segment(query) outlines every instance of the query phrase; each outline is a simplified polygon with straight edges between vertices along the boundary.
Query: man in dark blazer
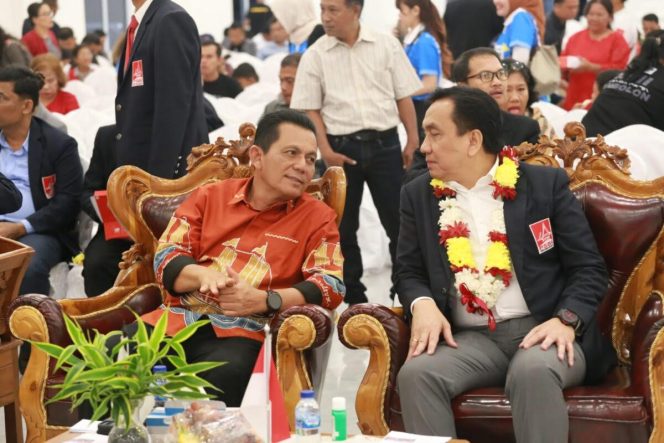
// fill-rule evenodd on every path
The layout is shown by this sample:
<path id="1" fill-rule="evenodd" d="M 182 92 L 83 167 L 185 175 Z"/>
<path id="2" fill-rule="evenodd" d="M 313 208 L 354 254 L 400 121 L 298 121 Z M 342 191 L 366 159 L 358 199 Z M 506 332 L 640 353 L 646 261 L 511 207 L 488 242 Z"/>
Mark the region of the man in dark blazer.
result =
<path id="1" fill-rule="evenodd" d="M 89 167 L 85 174 L 81 202 L 82 210 L 100 225 L 97 232 L 84 251 L 85 258 L 83 266 L 83 273 L 85 293 L 89 297 L 100 295 L 113 286 L 119 272 L 119 264 L 123 252 L 130 248 L 133 242 L 129 239 L 105 239 L 103 222 L 99 218 L 92 202 L 95 190 L 106 190 L 108 179 L 117 166 L 116 152 L 117 142 L 115 138 L 116 130 L 115 125 L 107 125 L 99 128 L 95 138 L 92 156 Z"/>
<path id="2" fill-rule="evenodd" d="M 424 122 L 426 137 L 421 149 L 425 156 L 429 172 L 418 177 L 404 187 L 401 196 L 401 222 L 397 256 L 397 292 L 411 326 L 411 338 L 408 357 L 397 378 L 405 427 L 409 433 L 456 436 L 451 400 L 468 389 L 503 385 L 511 404 L 517 442 L 567 441 L 569 424 L 562 392 L 564 388 L 600 378 L 616 360 L 608 337 L 602 337 L 595 321 L 595 312 L 606 291 L 608 280 L 606 268 L 580 204 L 568 188 L 568 178 L 563 170 L 519 163 L 514 199 L 495 197 L 493 183 L 506 169 L 501 169 L 500 112 L 495 100 L 477 89 L 457 87 L 435 92 Z M 512 274 L 506 287 L 499 276 L 496 305 L 487 304 L 497 323 L 492 331 L 487 313 L 469 312 L 466 286 L 462 287 L 464 276 L 451 269 L 446 246 L 439 242 L 439 232 L 453 215 L 448 210 L 460 211 L 452 219 L 467 223 L 470 249 L 476 267 L 483 275 L 489 245 L 488 232 L 506 233 Z M 455 192 L 456 196 L 436 198 L 430 180 L 439 179 Z"/>
<path id="3" fill-rule="evenodd" d="M 452 71 L 452 79 L 460 85 L 479 89 L 490 95 L 500 104 L 505 98 L 508 74 L 504 68 L 497 53 L 491 48 L 480 47 L 466 51 L 455 61 Z M 515 115 L 504 111 L 500 111 L 502 123 L 501 142 L 509 146 L 517 146 L 524 142 L 536 144 L 539 138 L 540 132 L 539 124 L 535 120 L 525 116 Z M 408 182 L 426 170 L 426 164 L 421 151 L 417 151 L 414 156 L 413 165 L 404 182 Z"/>
<path id="4" fill-rule="evenodd" d="M 11 180 L 10 180 L 1 173 L 0 174 L 0 215 L 13 212 L 17 210 L 21 207 L 22 200 L 22 196 Z"/>
<path id="5" fill-rule="evenodd" d="M 74 230 L 79 208 L 82 179 L 82 170 L 76 141 L 32 115 L 37 103 L 44 78 L 23 67 L 8 67 L 0 69 L 0 161 L 0 171 L 10 179 L 22 194 L 22 205 L 18 211 L 0 216 L 0 236 L 16 239 L 34 249 L 35 253 L 30 262 L 20 289 L 20 294 L 32 293 L 49 294 L 49 274 L 51 267 L 78 251 L 77 237 Z"/>
<path id="6" fill-rule="evenodd" d="M 118 165 L 135 165 L 159 177 L 172 178 L 184 175 L 186 168 L 186 158 L 192 147 L 209 142 L 204 111 L 200 66 L 201 51 L 198 31 L 192 18 L 179 6 L 170 0 L 132 0 L 136 10 L 130 23 L 125 51 L 120 59 L 115 111 L 117 128 L 118 154 Z"/>

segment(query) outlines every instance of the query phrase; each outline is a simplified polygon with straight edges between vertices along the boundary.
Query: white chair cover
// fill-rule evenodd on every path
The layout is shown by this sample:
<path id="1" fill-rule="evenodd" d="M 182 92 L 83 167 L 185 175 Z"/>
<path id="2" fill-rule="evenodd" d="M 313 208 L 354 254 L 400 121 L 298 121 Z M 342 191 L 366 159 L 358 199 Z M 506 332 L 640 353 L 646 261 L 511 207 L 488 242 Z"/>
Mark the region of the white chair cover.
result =
<path id="1" fill-rule="evenodd" d="M 117 89 L 117 74 L 115 70 L 112 66 L 100 66 L 86 77 L 83 83 L 91 87 L 97 96 L 108 96 L 115 97 Z"/>
<path id="2" fill-rule="evenodd" d="M 79 80 L 69 80 L 63 89 L 63 90 L 72 94 L 75 95 L 81 107 L 85 106 L 88 103 L 96 97 L 95 90 L 90 86 L 86 84 Z"/>
<path id="3" fill-rule="evenodd" d="M 632 125 L 620 129 L 605 136 L 605 140 L 607 144 L 616 146 L 627 149 L 631 163 L 631 174 L 633 178 L 641 180 L 652 180 L 664 176 L 664 156 L 661 155 L 664 151 L 664 132 L 650 126 L 644 125 Z"/>
<path id="4" fill-rule="evenodd" d="M 258 71 L 260 82 L 272 83 L 279 85 L 279 74 L 281 63 L 281 61 L 289 54 L 285 53 L 277 53 L 263 60 L 263 64 L 262 69 Z"/>
<path id="5" fill-rule="evenodd" d="M 262 71 L 263 65 L 263 61 L 258 58 L 246 53 L 241 52 L 229 51 L 230 57 L 226 60 L 234 69 L 242 63 L 248 63 L 252 65 L 257 73 Z"/>
<path id="6" fill-rule="evenodd" d="M 274 99 L 276 99 L 280 91 L 278 83 L 272 83 L 260 81 L 259 82 L 249 86 L 235 98 L 235 100 L 248 106 L 262 104 L 263 107 Z"/>

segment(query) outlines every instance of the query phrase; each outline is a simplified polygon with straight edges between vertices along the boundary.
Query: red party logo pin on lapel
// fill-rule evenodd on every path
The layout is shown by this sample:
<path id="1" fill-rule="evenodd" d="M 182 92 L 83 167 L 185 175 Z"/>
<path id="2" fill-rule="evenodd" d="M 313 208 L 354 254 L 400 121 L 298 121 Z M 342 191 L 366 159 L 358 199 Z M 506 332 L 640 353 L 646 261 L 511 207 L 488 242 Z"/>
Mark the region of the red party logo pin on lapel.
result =
<path id="1" fill-rule="evenodd" d="M 546 218 L 535 223 L 529 225 L 531 232 L 536 243 L 538 248 L 539 254 L 541 254 L 553 248 L 554 246 L 554 239 L 549 218 Z"/>
<path id="2" fill-rule="evenodd" d="M 144 86 L 144 80 L 142 60 L 136 60 L 132 62 L 132 82 L 131 87 Z"/>
<path id="3" fill-rule="evenodd" d="M 42 183 L 44 191 L 44 193 L 47 199 L 50 199 L 54 197 L 55 193 L 55 188 L 54 190 L 56 180 L 56 176 L 54 173 L 53 175 L 42 177 Z"/>

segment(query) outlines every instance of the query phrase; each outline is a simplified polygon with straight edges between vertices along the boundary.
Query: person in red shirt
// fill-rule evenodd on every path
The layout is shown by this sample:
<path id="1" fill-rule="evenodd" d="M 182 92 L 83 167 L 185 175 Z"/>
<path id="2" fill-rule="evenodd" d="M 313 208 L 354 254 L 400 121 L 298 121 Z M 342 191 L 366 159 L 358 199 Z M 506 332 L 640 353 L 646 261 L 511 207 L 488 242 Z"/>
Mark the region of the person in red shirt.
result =
<path id="1" fill-rule="evenodd" d="M 169 315 L 167 335 L 172 335 L 206 314 L 212 325 L 200 329 L 183 344 L 188 362 L 223 361 L 225 365 L 207 372 L 203 377 L 222 392 L 217 394 L 227 405 L 239 407 L 264 337 L 263 328 L 275 312 L 308 302 L 333 310 L 344 300 L 345 288 L 342 278 L 343 264 L 335 213 L 330 207 L 304 192 L 313 176 L 317 150 L 315 127 L 309 118 L 294 110 L 284 109 L 263 116 L 258 124 L 254 145 L 248 150 L 255 175 L 247 179 L 228 179 L 196 189 L 176 211 L 159 241 L 154 260 L 156 280 L 165 288 L 166 296 L 160 308 L 142 317 L 153 327 L 162 315 Z"/>
<path id="2" fill-rule="evenodd" d="M 54 24 L 53 19 L 53 12 L 50 6 L 46 3 L 33 3 L 28 8 L 28 15 L 34 26 L 32 30 L 24 35 L 21 40 L 33 57 L 43 54 L 50 53 L 59 58 L 61 54 L 56 35 L 52 30 Z"/>
<path id="3" fill-rule="evenodd" d="M 93 70 L 93 54 L 91 48 L 86 45 L 79 45 L 73 49 L 72 53 L 71 66 L 69 70 L 68 77 L 69 80 L 79 80 L 83 81 Z"/>
<path id="4" fill-rule="evenodd" d="M 591 98 L 594 84 L 597 74 L 602 71 L 612 69 L 622 70 L 626 67 L 629 57 L 630 49 L 622 34 L 611 29 L 611 24 L 613 17 L 613 6 L 609 0 L 591 0 L 586 4 L 585 13 L 588 23 L 588 27 L 572 36 L 561 54 L 561 66 L 564 72 L 568 72 L 569 77 L 566 97 L 562 107 L 568 110 L 572 109 L 575 104 Z"/>
<path id="5" fill-rule="evenodd" d="M 54 56 L 50 54 L 44 54 L 34 58 L 31 63 L 31 69 L 36 72 L 44 76 L 44 85 L 40 92 L 40 100 L 49 111 L 64 114 L 79 108 L 79 103 L 74 95 L 61 89 L 66 85 L 67 79 L 58 59 Z"/>

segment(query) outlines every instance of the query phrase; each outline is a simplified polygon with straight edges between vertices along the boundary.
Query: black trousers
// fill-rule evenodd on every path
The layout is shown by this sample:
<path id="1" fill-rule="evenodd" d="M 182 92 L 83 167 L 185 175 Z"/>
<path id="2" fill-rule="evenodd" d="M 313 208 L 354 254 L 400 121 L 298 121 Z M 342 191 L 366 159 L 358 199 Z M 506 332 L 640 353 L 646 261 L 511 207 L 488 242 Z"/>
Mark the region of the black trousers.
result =
<path id="1" fill-rule="evenodd" d="M 357 165 L 344 164 L 347 183 L 347 188 L 344 214 L 339 228 L 342 253 L 344 257 L 344 279 L 346 290 L 345 302 L 352 304 L 366 302 L 366 288 L 360 281 L 363 271 L 361 254 L 357 239 L 357 231 L 359 227 L 359 213 L 365 182 L 367 183 L 382 225 L 389 239 L 389 250 L 393 266 L 392 280 L 394 284 L 394 268 L 399 230 L 399 198 L 403 172 L 403 164 L 401 147 L 396 128 L 379 133 L 358 133 L 342 136 L 328 135 L 328 140 L 333 150 L 355 160 Z M 395 293 L 392 288 L 391 297 Z"/>
<path id="2" fill-rule="evenodd" d="M 207 392 L 223 402 L 230 407 L 239 407 L 245 392 L 259 353 L 262 343 L 252 339 L 241 337 L 218 338 L 215 334 L 212 326 L 208 324 L 198 329 L 196 333 L 187 340 L 183 344 L 188 363 L 207 362 L 226 362 L 221 366 L 198 375 L 223 392 L 213 391 Z M 127 336 L 133 336 L 137 330 L 136 324 L 132 323 L 122 329 Z M 174 369 L 169 361 L 161 362 L 170 369 Z M 151 330 L 150 326 L 146 326 Z"/>
<path id="3" fill-rule="evenodd" d="M 83 266 L 83 270 L 84 286 L 86 294 L 89 297 L 100 295 L 112 287 L 119 272 L 119 264 L 121 260 L 122 253 L 130 248 L 133 243 L 131 240 L 116 239 L 112 240 L 105 240 L 103 230 L 103 226 L 100 225 L 96 235 L 92 238 L 85 251 L 85 258 Z"/>
<path id="4" fill-rule="evenodd" d="M 404 185 L 418 176 L 427 171 L 426 163 L 424 155 L 417 149 L 414 154 L 411 166 L 407 172 L 405 173 L 403 183 Z M 415 108 L 418 128 L 420 141 L 420 145 L 423 143 L 425 136 L 422 123 L 427 110 L 430 104 L 427 100 L 412 100 Z"/>

